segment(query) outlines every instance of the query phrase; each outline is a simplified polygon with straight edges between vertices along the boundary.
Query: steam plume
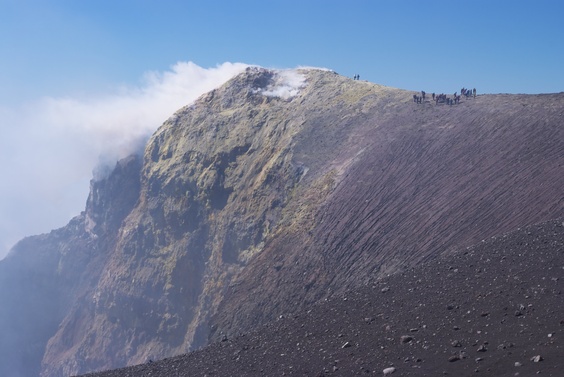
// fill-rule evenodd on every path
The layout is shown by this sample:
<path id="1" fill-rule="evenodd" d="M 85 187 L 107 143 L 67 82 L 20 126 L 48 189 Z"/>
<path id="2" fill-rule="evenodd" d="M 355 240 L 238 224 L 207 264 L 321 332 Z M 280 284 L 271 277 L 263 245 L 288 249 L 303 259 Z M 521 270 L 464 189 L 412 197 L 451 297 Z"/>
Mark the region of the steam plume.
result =
<path id="1" fill-rule="evenodd" d="M 4 257 L 11 246 L 24 236 L 46 232 L 63 225 L 84 209 L 92 170 L 102 162 L 113 164 L 118 159 L 129 155 L 176 110 L 193 101 L 202 94 L 220 85 L 245 69 L 247 65 L 236 63 L 225 63 L 213 68 L 205 69 L 191 62 L 179 62 L 165 72 L 149 72 L 143 77 L 142 84 L 136 87 L 121 88 L 110 94 L 88 98 L 44 98 L 17 108 L 0 108 L 0 123 L 2 130 L 0 149 L 4 156 L 1 173 L 2 181 L 0 188 L 0 258 Z"/>

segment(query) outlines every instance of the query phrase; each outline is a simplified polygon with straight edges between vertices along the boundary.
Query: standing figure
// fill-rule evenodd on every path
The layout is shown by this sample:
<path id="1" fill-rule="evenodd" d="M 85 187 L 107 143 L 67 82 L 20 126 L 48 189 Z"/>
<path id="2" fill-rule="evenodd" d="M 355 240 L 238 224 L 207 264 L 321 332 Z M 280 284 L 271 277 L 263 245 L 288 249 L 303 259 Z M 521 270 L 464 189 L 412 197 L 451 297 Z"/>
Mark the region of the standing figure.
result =
<path id="1" fill-rule="evenodd" d="M 476 90 L 474 87 L 473 92 L 473 96 L 475 99 L 476 95 Z"/>

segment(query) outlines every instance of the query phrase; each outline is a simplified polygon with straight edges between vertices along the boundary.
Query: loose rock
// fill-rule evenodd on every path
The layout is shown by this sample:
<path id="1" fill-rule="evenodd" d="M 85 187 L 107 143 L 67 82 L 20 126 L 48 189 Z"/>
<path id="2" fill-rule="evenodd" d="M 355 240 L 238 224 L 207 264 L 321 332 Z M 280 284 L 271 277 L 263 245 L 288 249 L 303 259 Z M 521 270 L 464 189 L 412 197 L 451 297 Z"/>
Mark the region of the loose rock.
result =
<path id="1" fill-rule="evenodd" d="M 402 336 L 401 336 L 400 340 L 402 344 L 408 343 L 412 341 L 413 339 L 414 338 L 408 335 L 404 335 Z"/>

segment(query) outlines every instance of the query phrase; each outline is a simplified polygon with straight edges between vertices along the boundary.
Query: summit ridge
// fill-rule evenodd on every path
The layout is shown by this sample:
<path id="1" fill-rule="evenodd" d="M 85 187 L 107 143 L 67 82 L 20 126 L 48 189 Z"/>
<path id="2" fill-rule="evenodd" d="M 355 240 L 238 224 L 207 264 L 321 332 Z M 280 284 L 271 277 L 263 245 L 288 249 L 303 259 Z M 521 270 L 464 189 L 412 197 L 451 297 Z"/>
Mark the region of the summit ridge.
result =
<path id="1" fill-rule="evenodd" d="M 0 265 L 0 299 L 9 304 L 0 324 L 13 329 L 13 337 L 1 342 L 0 374 L 50 377 L 74 375 L 137 364 L 183 354 L 271 323 L 278 318 L 305 312 L 314 305 L 388 278 L 485 240 L 520 228 L 563 217 L 564 157 L 563 94 L 531 95 L 479 95 L 453 106 L 413 103 L 413 92 L 352 79 L 321 69 L 273 70 L 253 66 L 174 113 L 150 138 L 142 155 L 120 161 L 108 176 L 92 183 L 86 210 L 63 228 L 22 240 Z M 45 284 L 35 285 L 27 277 L 43 275 Z M 33 332 L 25 326 L 33 322 Z"/>

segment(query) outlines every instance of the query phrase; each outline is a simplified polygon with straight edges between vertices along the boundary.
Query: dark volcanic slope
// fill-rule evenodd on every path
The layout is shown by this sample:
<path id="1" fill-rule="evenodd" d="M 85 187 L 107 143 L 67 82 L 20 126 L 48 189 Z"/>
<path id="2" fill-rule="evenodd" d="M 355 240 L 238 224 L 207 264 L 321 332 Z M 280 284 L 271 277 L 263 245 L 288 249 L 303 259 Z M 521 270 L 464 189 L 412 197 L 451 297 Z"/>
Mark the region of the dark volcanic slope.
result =
<path id="1" fill-rule="evenodd" d="M 483 95 L 455 106 L 409 103 L 381 105 L 355 120 L 357 129 L 345 139 L 336 132 L 342 129 L 335 117 L 310 120 L 316 124 L 308 129 L 323 131 L 308 146 L 297 143 L 295 159 L 307 161 L 320 154 L 324 145 L 339 140 L 335 148 L 342 148 L 322 181 L 304 194 L 301 208 L 290 203 L 288 213 L 295 219 L 302 210 L 308 217 L 293 227 L 274 235 L 261 254 L 250 263 L 230 288 L 213 322 L 217 327 L 215 339 L 242 330 L 246 331 L 289 310 L 304 309 L 311 303 L 366 282 L 368 275 L 382 276 L 419 263 L 447 251 L 464 247 L 520 227 L 564 216 L 564 128 L 562 122 L 564 111 L 564 93 L 551 95 Z M 313 204 L 319 197 L 326 198 L 322 205 Z"/>
<path id="2" fill-rule="evenodd" d="M 227 339 L 190 354 L 144 365 L 88 375 L 92 377 L 118 377 L 141 376 L 163 377 L 182 376 L 221 376 L 280 375 L 313 376 L 382 374 L 385 368 L 395 367 L 394 376 L 520 376 L 561 376 L 564 368 L 564 223 L 561 219 L 521 229 L 480 243 L 474 246 L 396 275 L 371 282 L 367 286 L 323 302 L 300 314 L 284 316 L 254 332 Z M 542 359 L 537 363 L 530 359 L 539 355 Z"/>

